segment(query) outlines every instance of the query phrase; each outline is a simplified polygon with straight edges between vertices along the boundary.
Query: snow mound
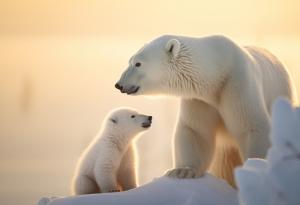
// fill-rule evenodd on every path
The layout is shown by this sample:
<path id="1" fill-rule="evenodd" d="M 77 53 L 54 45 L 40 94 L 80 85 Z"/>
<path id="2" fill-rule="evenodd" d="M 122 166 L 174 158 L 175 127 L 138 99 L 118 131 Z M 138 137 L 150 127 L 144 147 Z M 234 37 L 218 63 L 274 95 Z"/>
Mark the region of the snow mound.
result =
<path id="1" fill-rule="evenodd" d="M 38 205 L 115 205 L 123 204 L 126 205 L 152 205 L 156 204 L 173 205 L 197 205 L 201 204 L 210 205 L 238 205 L 239 203 L 245 205 L 300 205 L 300 107 L 294 109 L 285 99 L 280 99 L 275 102 L 273 109 L 271 137 L 272 147 L 269 149 L 266 160 L 260 159 L 248 159 L 243 166 L 235 170 L 235 177 L 237 185 L 239 189 L 239 193 L 224 181 L 209 174 L 197 179 L 174 179 L 166 177 L 160 177 L 147 184 L 125 192 L 87 195 L 58 198 L 54 197 L 43 197 L 38 203 Z"/>
<path id="2" fill-rule="evenodd" d="M 278 99 L 275 103 L 273 108 L 271 138 L 272 146 L 269 150 L 266 160 L 256 159 L 248 159 L 242 168 L 236 169 L 235 174 L 236 181 L 239 189 L 239 198 L 242 204 L 249 205 L 300 205 L 300 108 L 293 109 L 289 103 L 283 99 Z"/>
<path id="3" fill-rule="evenodd" d="M 161 177 L 153 180 L 152 182 L 131 190 L 123 192 L 86 195 L 57 198 L 41 198 L 37 205 L 113 205 L 117 205 L 121 204 L 128 205 L 155 205 L 159 204 L 170 205 L 200 205 L 198 204 L 213 205 L 219 204 L 226 205 L 238 205 L 237 191 L 234 189 L 224 181 L 209 174 L 207 174 L 203 177 L 195 179 L 175 179 L 167 177 Z"/>

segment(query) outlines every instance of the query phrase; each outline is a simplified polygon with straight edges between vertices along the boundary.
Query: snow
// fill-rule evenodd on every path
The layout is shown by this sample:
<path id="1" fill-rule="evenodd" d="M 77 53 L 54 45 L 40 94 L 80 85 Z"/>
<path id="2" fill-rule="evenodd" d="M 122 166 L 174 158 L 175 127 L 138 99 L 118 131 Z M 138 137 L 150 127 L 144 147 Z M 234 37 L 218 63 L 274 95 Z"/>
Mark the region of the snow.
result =
<path id="1" fill-rule="evenodd" d="M 234 189 L 224 181 L 209 174 L 204 175 L 206 176 L 196 179 L 175 179 L 167 177 L 160 177 L 147 184 L 128 191 L 115 193 L 107 193 L 88 195 L 77 196 L 58 198 L 42 198 L 37 205 L 102 205 L 117 205 L 121 204 L 128 205 L 154 205 L 158 204 L 171 205 L 200 205 L 198 204 L 213 205 L 219 204 L 226 205 L 238 205 L 237 191 Z"/>
<path id="2" fill-rule="evenodd" d="M 266 160 L 258 159 L 250 159 L 240 168 L 236 169 L 235 176 L 239 190 L 239 197 L 241 204 L 250 205 L 300 205 L 300 120 L 300 108 L 292 108 L 290 104 L 284 99 L 278 99 L 273 108 L 271 138 L 272 146 L 269 150 Z"/>
<path id="3" fill-rule="evenodd" d="M 98 194 L 57 198 L 51 198 L 43 197 L 38 203 L 38 205 L 115 205 L 119 204 L 130 205 L 148 205 L 152 204 L 179 205 L 197 205 L 201 204 L 208 205 L 215 205 L 219 204 L 226 205 L 236 205 L 240 204 L 247 205 L 300 205 L 300 108 L 292 108 L 290 104 L 284 99 L 279 99 L 274 104 L 272 118 L 272 128 L 270 136 L 272 145 L 268 152 L 266 159 L 249 159 L 240 167 L 235 170 L 235 178 L 239 191 L 234 189 L 224 181 L 209 174 L 197 179 L 176 179 L 165 177 L 158 178 L 149 183 L 129 191 L 116 193 Z"/>

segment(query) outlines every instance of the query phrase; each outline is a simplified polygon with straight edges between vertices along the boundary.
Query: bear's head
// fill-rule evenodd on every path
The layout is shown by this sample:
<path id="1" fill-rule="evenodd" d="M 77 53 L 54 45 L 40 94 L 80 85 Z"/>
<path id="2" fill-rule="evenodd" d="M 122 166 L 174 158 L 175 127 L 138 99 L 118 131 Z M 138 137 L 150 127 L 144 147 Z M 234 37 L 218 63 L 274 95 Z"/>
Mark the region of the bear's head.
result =
<path id="1" fill-rule="evenodd" d="M 147 44 L 134 55 L 130 59 L 128 68 L 123 73 L 119 81 L 114 86 L 122 92 L 132 95 L 148 95 L 173 94 L 173 90 L 179 91 L 183 83 L 184 80 L 190 81 L 188 67 L 192 65 L 190 56 L 188 55 L 188 51 L 182 44 L 178 38 L 166 35 L 158 38 Z M 182 74 L 181 72 L 187 72 Z M 178 85 L 180 81 L 181 85 Z"/>
<path id="2" fill-rule="evenodd" d="M 152 122 L 152 116 L 150 116 L 138 113 L 137 111 L 131 108 L 121 108 L 114 110 L 108 115 L 106 124 L 106 129 L 109 129 L 110 133 L 121 133 L 121 136 L 128 138 L 134 137 L 137 134 L 146 130 L 151 126 Z"/>

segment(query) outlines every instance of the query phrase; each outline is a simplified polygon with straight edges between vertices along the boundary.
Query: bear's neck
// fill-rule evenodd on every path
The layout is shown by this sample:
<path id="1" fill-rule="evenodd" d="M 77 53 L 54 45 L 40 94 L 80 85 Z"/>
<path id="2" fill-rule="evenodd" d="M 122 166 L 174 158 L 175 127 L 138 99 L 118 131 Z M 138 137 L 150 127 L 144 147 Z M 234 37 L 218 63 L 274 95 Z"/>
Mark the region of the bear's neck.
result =
<path id="1" fill-rule="evenodd" d="M 181 50 L 176 59 L 170 59 L 169 66 L 169 74 L 170 78 L 166 86 L 166 90 L 167 94 L 169 94 L 185 98 L 193 98 L 201 100 L 205 102 L 214 106 L 217 106 L 220 100 L 222 94 L 222 90 L 226 87 L 227 82 L 230 77 L 230 67 L 232 67 L 232 63 L 228 60 L 230 57 L 226 55 L 211 55 L 207 56 L 205 52 L 201 53 L 198 52 L 197 55 L 192 55 L 192 50 L 183 44 L 182 45 Z M 220 66 L 218 62 L 227 62 L 225 65 L 225 63 Z"/>
<path id="2" fill-rule="evenodd" d="M 221 76 L 217 79 L 212 80 L 208 80 L 202 77 L 203 75 L 200 69 L 189 65 L 183 64 L 173 65 L 172 69 L 174 74 L 166 88 L 167 95 L 168 94 L 174 95 L 183 98 L 189 98 L 198 99 L 212 105 L 216 105 L 218 104 L 222 89 L 226 85 L 227 79 L 227 75 Z"/>

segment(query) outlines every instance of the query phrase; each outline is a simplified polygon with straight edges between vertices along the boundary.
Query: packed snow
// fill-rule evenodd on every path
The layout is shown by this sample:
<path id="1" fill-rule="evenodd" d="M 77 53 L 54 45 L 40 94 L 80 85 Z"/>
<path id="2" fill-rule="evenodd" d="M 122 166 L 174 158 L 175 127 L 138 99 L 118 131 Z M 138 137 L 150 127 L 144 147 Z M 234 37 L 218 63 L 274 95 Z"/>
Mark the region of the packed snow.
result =
<path id="1" fill-rule="evenodd" d="M 196 179 L 174 179 L 167 177 L 160 177 L 147 184 L 131 190 L 123 192 L 95 194 L 60 198 L 42 198 L 37 205 L 105 205 L 117 205 L 121 204 L 126 205 L 152 205 L 156 204 L 173 205 L 194 205 L 198 204 L 213 205 L 219 204 L 226 205 L 238 205 L 237 191 L 234 189 L 224 181 L 206 173 L 206 176 Z"/>
<path id="2" fill-rule="evenodd" d="M 237 168 L 235 172 L 235 176 L 239 190 L 239 196 L 241 204 L 250 205 L 300 205 L 300 108 L 292 108 L 288 102 L 280 98 L 275 104 L 273 108 L 271 138 L 272 146 L 269 150 L 266 160 L 258 159 L 250 159 L 244 164 L 242 168 Z"/>
<path id="3" fill-rule="evenodd" d="M 272 146 L 269 150 L 266 160 L 262 159 L 250 159 L 245 162 L 243 166 L 235 170 L 235 177 L 239 191 L 234 189 L 224 181 L 209 174 L 197 179 L 176 179 L 165 177 L 158 178 L 149 183 L 134 189 L 124 192 L 76 196 L 56 198 L 57 197 L 43 197 L 38 203 L 38 205 L 117 205 L 122 204 L 127 205 L 151 205 L 155 204 L 176 205 L 197 205 L 201 204 L 210 205 L 215 205 L 219 204 L 226 205 L 236 205 L 240 204 L 247 205 L 300 205 L 300 108 L 292 108 L 287 101 L 280 99 L 275 104 L 273 108 L 271 138 Z"/>

